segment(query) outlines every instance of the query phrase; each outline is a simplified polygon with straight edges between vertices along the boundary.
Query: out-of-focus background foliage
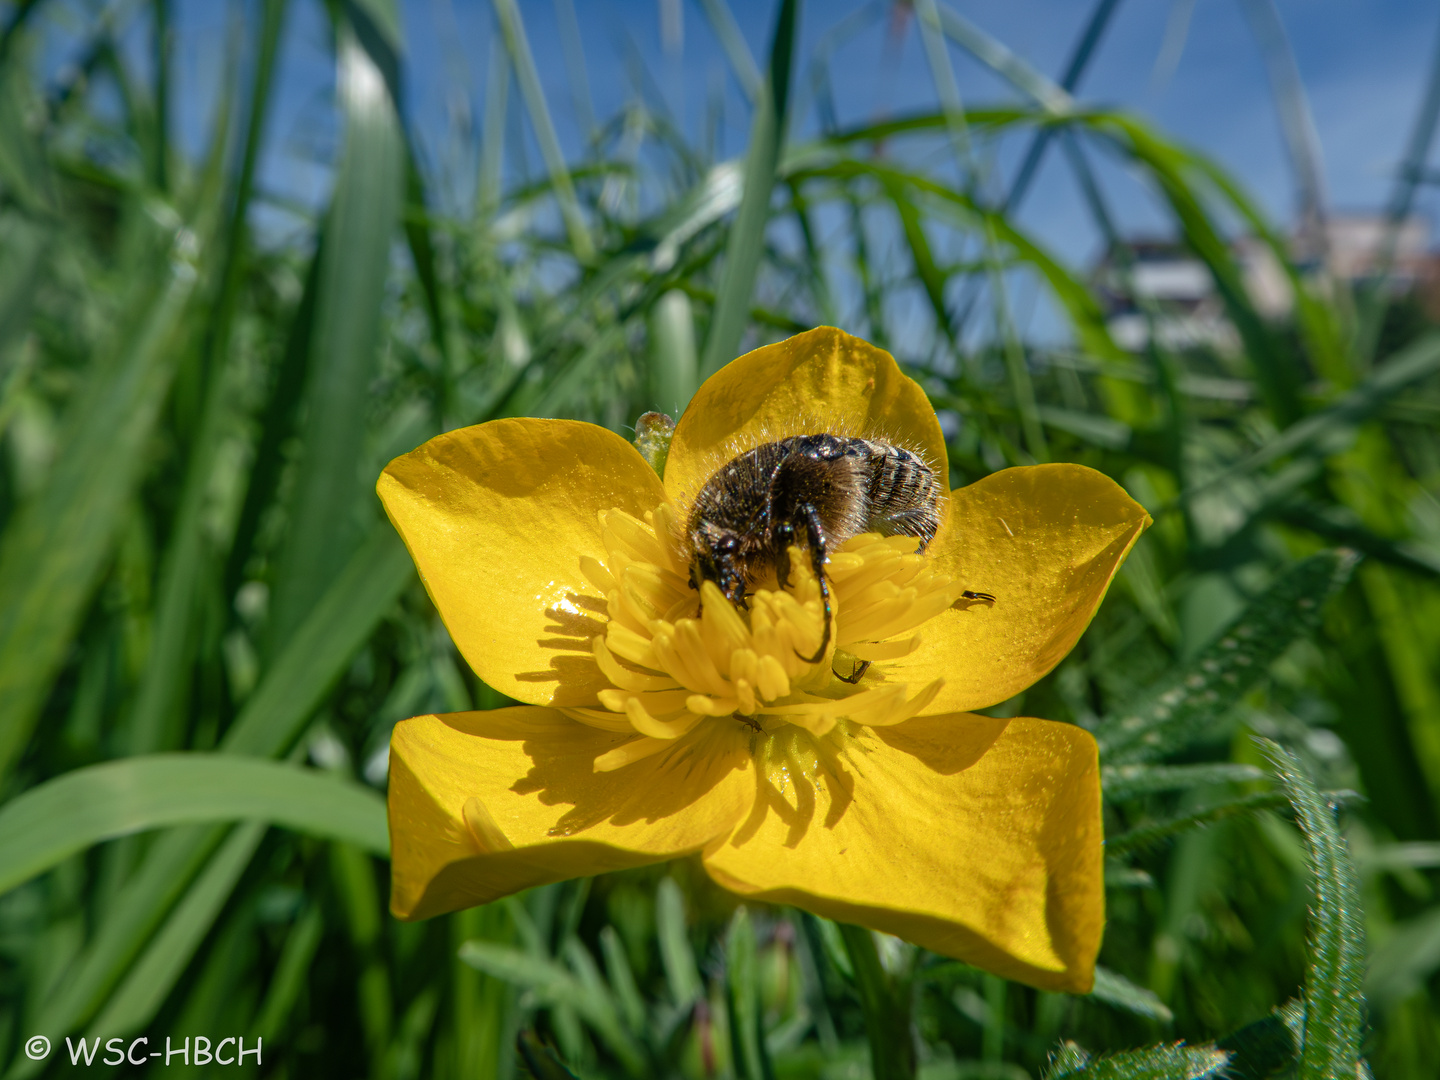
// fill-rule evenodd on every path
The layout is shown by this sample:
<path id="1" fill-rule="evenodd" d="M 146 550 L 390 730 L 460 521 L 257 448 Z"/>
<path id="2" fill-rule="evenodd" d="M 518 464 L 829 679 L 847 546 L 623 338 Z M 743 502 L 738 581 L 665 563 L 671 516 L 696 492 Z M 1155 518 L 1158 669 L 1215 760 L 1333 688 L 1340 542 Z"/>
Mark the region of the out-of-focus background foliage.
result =
<path id="1" fill-rule="evenodd" d="M 1359 976 L 1339 945 L 1367 948 L 1365 1055 L 1379 1078 L 1433 1078 L 1440 1070 L 1440 431 L 1440 271 L 1421 216 L 1440 81 L 1423 63 L 1357 122 L 1396 134 L 1373 207 L 1333 208 L 1306 85 L 1289 45 L 1296 23 L 1384 17 L 1389 9 L 1240 0 L 1229 48 L 1266 74 L 1238 99 L 1223 64 L 1210 67 L 1208 127 L 1264 131 L 1263 149 L 1221 168 L 1149 118 L 1087 98 L 1086 82 L 1119 72 L 1160 92 L 1218 1 L 1174 0 L 1163 37 L 1141 54 L 1126 24 L 1148 6 L 1108 0 L 1069 5 L 1059 63 L 987 32 L 987 6 L 952 2 L 619 4 L 354 0 L 13 0 L 0 9 L 0 1068 L 7 1077 L 68 1074 L 67 1037 L 262 1037 L 265 1076 L 420 1077 L 609 1076 L 867 1077 L 877 1015 L 928 1077 L 1038 1077 L 1063 1039 L 1096 1053 L 1178 1040 L 1247 1049 L 1246 1077 L 1286 1068 L 1289 1022 L 1271 1010 Z M 1118 479 L 1155 517 L 1088 633 L 1056 673 L 1000 710 L 1075 722 L 1098 732 L 1106 762 L 1109 922 L 1094 996 L 1049 995 L 785 910 L 744 911 L 687 863 L 564 885 L 414 926 L 388 917 L 383 803 L 389 728 L 409 714 L 504 705 L 460 661 L 371 492 L 382 464 L 441 430 L 508 415 L 575 416 L 624 432 L 645 409 L 681 410 L 700 378 L 746 348 L 825 322 L 887 346 L 934 397 L 959 484 L 1019 462 L 1082 461 Z M 1311 888 L 1346 864 L 1311 816 L 1301 832 L 1254 736 L 1276 740 L 1338 805 L 1363 906 Z M 1245 184 L 1278 161 L 1294 203 L 1261 209 Z M 1201 1075 L 1179 1057 L 1142 1075 Z M 36 1033 L 55 1044 L 42 1063 L 24 1053 Z"/>

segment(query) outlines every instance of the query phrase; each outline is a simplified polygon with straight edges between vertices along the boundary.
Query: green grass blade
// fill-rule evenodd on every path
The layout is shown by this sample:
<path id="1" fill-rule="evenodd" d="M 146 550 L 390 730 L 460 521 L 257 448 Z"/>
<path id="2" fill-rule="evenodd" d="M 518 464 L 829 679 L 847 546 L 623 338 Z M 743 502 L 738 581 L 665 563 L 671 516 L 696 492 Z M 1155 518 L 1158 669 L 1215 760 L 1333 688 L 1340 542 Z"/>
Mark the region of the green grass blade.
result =
<path id="1" fill-rule="evenodd" d="M 921 210 L 905 186 L 898 183 L 886 184 L 885 190 L 895 212 L 911 261 L 914 272 L 922 287 L 939 331 L 951 342 L 952 347 L 958 348 L 955 329 L 946 300 L 947 277 L 938 266 L 924 228 Z"/>
<path id="2" fill-rule="evenodd" d="M 594 140 L 596 133 L 596 121 L 587 70 L 587 66 L 581 30 L 577 19 L 573 0 L 557 0 L 554 5 L 565 63 L 565 67 L 576 117 L 583 136 L 588 141 Z"/>
<path id="3" fill-rule="evenodd" d="M 172 119 L 170 93 L 173 40 L 170 16 L 171 0 L 151 0 L 151 46 L 152 84 L 149 95 L 154 112 L 153 121 L 154 130 L 151 142 L 150 182 L 159 191 L 168 191 L 170 187 L 170 128 Z"/>
<path id="4" fill-rule="evenodd" d="M 201 569 L 204 534 L 201 518 L 212 485 L 224 420 L 229 416 L 231 386 L 225 380 L 225 365 L 248 252 L 249 213 L 256 169 L 264 133 L 286 0 L 265 0 L 257 36 L 257 56 L 242 157 L 227 210 L 213 310 L 201 342 L 201 381 L 206 384 L 200 420 L 189 453 L 182 486 L 157 584 L 154 618 L 155 630 L 130 717 L 130 752 L 146 753 L 169 748 L 174 741 L 166 737 L 180 705 L 189 676 L 188 661 L 195 646 L 195 598 Z M 218 123 L 212 155 L 216 173 L 223 156 L 223 131 Z"/>
<path id="5" fill-rule="evenodd" d="M 700 5 L 710 25 L 720 42 L 743 93 L 752 105 L 760 100 L 765 90 L 761 74 L 741 30 L 725 0 L 699 0 Z"/>
<path id="6" fill-rule="evenodd" d="M 1325 603 L 1347 581 L 1356 560 L 1351 552 L 1321 552 L 1293 567 L 1246 608 L 1238 620 L 1215 642 L 1189 663 L 1162 679 L 1139 701 L 1104 719 L 1095 732 L 1103 760 L 1113 766 L 1160 758 L 1204 736 L 1208 728 L 1265 676 L 1270 664 L 1293 642 L 1315 630 Z"/>
<path id="7" fill-rule="evenodd" d="M 465 941 L 478 937 L 503 943 L 514 937 L 514 927 L 505 905 L 493 904 L 461 911 L 451 917 L 451 975 L 455 1065 L 450 1075 L 473 1077 L 477 1080 L 501 1080 L 506 1063 L 503 1058 L 514 992 L 509 985 L 453 958 Z"/>
<path id="8" fill-rule="evenodd" d="M 18 0 L 14 7 L 9 20 L 0 32 L 0 65 L 1 67 L 18 36 L 40 5 L 43 0 Z"/>
<path id="9" fill-rule="evenodd" d="M 220 744 L 222 751 L 271 757 L 284 753 L 361 645 L 370 638 L 380 620 L 391 610 L 404 588 L 413 580 L 413 564 L 388 521 L 376 523 L 365 545 L 359 549 L 293 635 L 285 650 L 277 657 Z"/>
<path id="10" fill-rule="evenodd" d="M 284 1033 L 299 1000 L 324 931 L 324 922 L 319 908 L 313 905 L 306 908 L 287 934 L 254 1026 L 256 1036 L 266 1040 L 272 1040 Z"/>
<path id="11" fill-rule="evenodd" d="M 1060 87 L 1068 94 L 1076 90 L 1108 27 L 1119 0 L 1097 0 L 1075 46 L 1060 82 Z M 1037 173 L 1055 129 L 1047 126 L 1036 131 L 1032 137 L 1021 165 L 1009 187 L 1001 209 L 1008 213 L 1017 211 Z"/>
<path id="12" fill-rule="evenodd" d="M 580 1080 L 571 1071 L 562 1064 L 551 1049 L 539 1041 L 533 1032 L 525 1031 L 520 1033 L 517 1043 L 517 1048 L 522 1061 L 535 1080 Z"/>
<path id="13" fill-rule="evenodd" d="M 40 94 L 27 77 L 28 57 L 17 63 L 4 63 L 5 54 L 12 50 L 27 16 L 37 5 L 29 3 L 22 5 L 0 39 L 0 191 L 29 213 L 42 220 L 55 214 L 55 177 L 41 141 L 27 116 L 39 103 Z"/>
<path id="14" fill-rule="evenodd" d="M 1346 507 L 1330 506 L 1314 502 L 1297 500 L 1281 506 L 1273 513 L 1276 519 L 1310 532 L 1328 542 L 1349 547 L 1375 560 L 1426 576 L 1440 575 L 1440 554 L 1416 544 L 1387 539 L 1359 523 L 1355 514 Z"/>
<path id="15" fill-rule="evenodd" d="M 493 0 L 493 5 L 515 73 L 560 208 L 574 256 L 582 263 L 589 263 L 595 256 L 595 247 L 575 193 L 573 182 L 556 134 L 521 16 L 514 0 Z"/>
<path id="16" fill-rule="evenodd" d="M 1298 1073 L 1299 1080 L 1347 1080 L 1358 1075 L 1364 1020 L 1365 935 L 1357 874 L 1335 820 L 1333 805 L 1315 786 L 1294 754 L 1268 739 L 1261 743 L 1293 806 L 1308 847 L 1314 892 L 1309 937 L 1309 961 L 1304 994 L 1305 1012 L 1304 1039 Z"/>
<path id="17" fill-rule="evenodd" d="M 819 177 L 841 180 L 869 177 L 881 184 L 894 199 L 908 189 L 909 198 L 917 203 L 923 198 L 956 215 L 963 225 L 992 230 L 995 238 L 1014 258 L 1038 273 L 1062 308 L 1083 350 L 1098 358 L 1121 360 L 1126 357 L 1109 335 L 1103 312 L 1090 289 L 1037 242 L 1006 217 L 977 204 L 970 196 L 920 174 L 902 170 L 880 161 L 843 160 L 819 165 L 800 156 L 792 178 Z M 849 135 L 834 140 L 837 145 L 849 139 Z"/>
<path id="18" fill-rule="evenodd" d="M 205 531 L 201 517 L 211 492 L 225 421 L 231 417 L 233 386 L 225 377 L 231 334 L 248 257 L 249 211 L 285 8 L 284 0 L 266 0 L 258 33 L 256 67 L 241 162 L 226 209 L 227 218 L 217 230 L 219 271 L 214 275 L 208 321 L 198 338 L 195 364 L 202 402 L 199 419 L 188 449 L 180 497 L 170 526 L 156 590 L 154 631 L 129 720 L 129 749 L 134 754 L 172 748 L 178 741 L 172 728 L 189 680 L 188 664 L 196 645 L 196 597 L 203 561 Z M 199 185 L 201 206 L 219 201 L 228 130 L 228 99 L 217 104 L 211 150 Z"/>
<path id="19" fill-rule="evenodd" d="M 895 985 L 895 979 L 882 967 L 872 930 L 841 923 L 836 925 L 852 970 L 864 1013 L 872 1067 L 875 1080 L 913 1080 L 916 1074 L 914 1043 L 911 1031 L 909 987 Z"/>
<path id="20" fill-rule="evenodd" d="M 548 379 L 519 382 L 513 393 L 502 399 L 495 411 L 504 415 L 537 416 L 567 415 L 593 386 L 598 373 L 605 369 L 604 361 L 615 357 L 626 345 L 627 327 L 625 323 L 612 323 L 594 328 L 585 346 L 557 367 Z"/>
<path id="21" fill-rule="evenodd" d="M 1282 457 L 1310 448 L 1334 432 L 1370 418 L 1383 403 L 1440 370 L 1440 334 L 1428 334 L 1378 366 L 1366 379 L 1329 407 L 1293 424 L 1248 457 L 1187 490 L 1182 497 L 1188 497 L 1238 476 L 1249 474 Z"/>
<path id="22" fill-rule="evenodd" d="M 334 779 L 329 775 L 271 761 L 216 754 L 167 754 L 123 759 L 75 770 L 26 791 L 0 810 L 0 894 L 96 843 L 135 832 L 174 825 L 245 820 L 264 821 L 312 835 L 356 843 L 382 857 L 389 854 L 384 799 L 372 790 Z"/>
<path id="23" fill-rule="evenodd" d="M 716 165 L 666 209 L 645 224 L 644 231 L 655 243 L 649 262 L 653 273 L 666 273 L 675 267 L 686 244 L 740 205 L 744 189 L 744 172 L 741 162 L 727 161 Z"/>
<path id="24" fill-rule="evenodd" d="M 1010 316 L 1005 279 L 994 256 L 995 246 L 992 229 L 986 227 L 986 246 L 997 338 L 1003 353 L 1014 404 L 1019 416 L 1026 449 L 1035 462 L 1044 463 L 1050 460 L 1048 443 L 1040 416 L 1034 385 L 1029 372 L 1024 346 L 1016 332 Z"/>
<path id="25" fill-rule="evenodd" d="M 643 1030 L 627 1024 L 625 1020 L 627 1008 L 624 995 L 615 991 L 602 975 L 599 967 L 589 949 L 572 933 L 566 936 L 560 953 L 584 992 L 597 1002 L 603 1002 L 601 1010 L 607 1018 L 613 1016 L 619 1029 L 629 1034 Z M 627 1063 L 632 1072 L 644 1076 L 643 1062 L 638 1058 Z M 612 1035 L 607 1041 L 613 1041 Z"/>
<path id="26" fill-rule="evenodd" d="M 797 30 L 799 0 L 782 0 L 776 19 L 768 78 L 756 104 L 745 165 L 742 199 L 728 238 L 721 280 L 701 361 L 701 378 L 708 377 L 736 356 L 745 327 L 763 252 L 777 167 L 786 133 L 792 64 Z"/>
<path id="27" fill-rule="evenodd" d="M 1141 160 L 1171 210 L 1187 246 L 1206 265 L 1227 314 L 1240 339 L 1254 377 L 1277 424 L 1286 428 L 1300 418 L 1300 370 L 1282 340 L 1259 314 L 1246 291 L 1239 266 L 1211 210 L 1202 199 L 1195 185 L 1188 181 L 1188 157 L 1151 135 L 1147 127 L 1126 118 L 1112 118 L 1114 127 L 1125 134 L 1124 149 Z"/>
<path id="28" fill-rule="evenodd" d="M 392 59 L 389 63 L 394 63 L 403 49 L 403 29 L 399 7 L 395 0 L 348 0 L 349 14 L 359 32 L 371 39 L 367 44 L 367 48 L 377 49 L 382 53 L 389 53 Z"/>
<path id="29" fill-rule="evenodd" d="M 368 478 L 361 478 L 356 464 L 362 459 L 370 381 L 376 365 L 385 285 L 403 190 L 404 144 L 390 87 L 394 57 L 381 51 L 374 35 L 360 35 L 343 19 L 337 29 L 338 77 L 345 122 L 345 144 L 322 242 L 309 375 L 306 390 L 304 442 L 291 501 L 289 534 L 277 562 L 268 638 L 270 656 L 277 653 L 341 570 L 357 539 L 351 524 Z"/>
<path id="30" fill-rule="evenodd" d="M 739 1080 L 773 1080 L 773 1072 L 766 1049 L 763 1026 L 763 1010 L 760 998 L 757 951 L 753 924 L 745 907 L 741 906 L 732 918 L 726 940 L 726 986 L 733 1063 Z"/>
<path id="31" fill-rule="evenodd" d="M 1115 972 L 1098 965 L 1095 969 L 1095 981 L 1090 997 L 1127 1012 L 1168 1024 L 1173 1020 L 1173 1013 L 1151 990 L 1137 985 Z"/>
<path id="32" fill-rule="evenodd" d="M 1440 970 L 1440 907 L 1432 907 L 1426 911 L 1393 927 L 1391 934 L 1373 953 L 1370 959 L 1365 984 L 1365 995 L 1377 1010 L 1387 1011 L 1422 989 L 1436 970 Z"/>
<path id="33" fill-rule="evenodd" d="M 1430 64 L 1426 88 L 1412 126 L 1403 161 L 1396 170 L 1393 190 L 1386 209 L 1386 232 L 1376 264 L 1376 282 L 1362 309 L 1355 350 L 1358 361 L 1362 367 L 1371 361 L 1379 339 L 1386 309 L 1390 301 L 1387 279 L 1392 270 L 1401 227 L 1411 214 L 1417 192 L 1426 175 L 1426 169 L 1440 116 L 1440 36 L 1437 36 Z"/>
<path id="34" fill-rule="evenodd" d="M 938 21 L 945 35 L 1047 112 L 1068 113 L 1074 104 L 1066 90 L 1053 82 L 1000 42 L 980 29 L 948 5 L 937 3 Z"/>
<path id="35" fill-rule="evenodd" d="M 1048 428 L 1064 432 L 1094 446 L 1110 450 L 1123 451 L 1130 446 L 1134 432 L 1129 424 L 1101 414 L 1045 405 L 1035 405 L 1034 410 L 1035 419 Z"/>
<path id="36" fill-rule="evenodd" d="M 646 1009 L 635 979 L 634 973 L 626 956 L 624 944 L 613 926 L 608 925 L 601 930 L 599 938 L 609 984 L 613 989 L 622 1016 L 629 1030 L 638 1034 L 645 1030 L 646 1020 Z"/>
<path id="37" fill-rule="evenodd" d="M 266 828 L 262 822 L 238 827 L 225 842 L 168 917 L 158 933 L 111 996 L 106 1008 L 92 1025 L 91 1035 L 105 1036 L 139 1031 L 153 1018 L 216 919 L 257 848 Z"/>
<path id="38" fill-rule="evenodd" d="M 59 1033 L 76 1031 L 104 1004 L 106 996 L 126 971 L 226 833 L 224 827 L 198 826 L 178 829 L 162 835 L 148 853 L 144 861 L 109 903 L 104 921 L 68 971 L 67 977 L 36 1012 L 36 1030 Z"/>
<path id="39" fill-rule="evenodd" d="M 643 1075 L 644 1057 L 642 1050 L 624 1028 L 614 1003 L 608 993 L 594 993 L 580 979 L 560 964 L 519 949 L 484 941 L 469 941 L 460 949 L 459 956 L 462 961 L 492 976 L 530 990 L 541 1000 L 553 1006 L 565 1006 L 573 1009 L 619 1058 L 632 1075 Z"/>
<path id="40" fill-rule="evenodd" d="M 1266 216 L 1228 173 L 1204 156 L 1168 143 L 1132 118 L 1111 118 L 1099 121 L 1099 127 L 1114 126 L 1126 131 L 1131 147 L 1143 157 L 1159 153 L 1168 161 L 1178 162 L 1194 177 L 1208 182 L 1259 241 L 1269 249 L 1287 279 L 1296 307 L 1296 321 L 1316 370 L 1336 388 L 1349 387 L 1354 377 L 1348 353 L 1349 345 L 1342 327 L 1344 309 L 1314 293 L 1290 256 L 1290 240 L 1276 230 Z"/>
<path id="41" fill-rule="evenodd" d="M 1296 306 L 1297 321 L 1316 368 L 1336 386 L 1348 385 L 1352 377 L 1334 310 L 1314 297 L 1290 258 L 1288 245 L 1232 179 L 1206 158 L 1181 148 L 1157 135 L 1149 126 L 1127 115 L 1099 111 L 1076 117 L 1075 122 L 1113 142 L 1153 177 L 1175 216 L 1188 245 L 1207 263 L 1227 312 L 1239 332 L 1258 383 L 1277 420 L 1283 426 L 1298 418 L 1300 374 L 1281 341 L 1257 313 L 1238 275 L 1238 269 L 1204 199 L 1207 192 L 1195 181 L 1206 180 L 1228 205 L 1220 208 L 1238 215 L 1272 253 L 1289 283 Z"/>
<path id="42" fill-rule="evenodd" d="M 941 19 L 936 0 L 916 0 L 915 7 L 930 72 L 946 121 L 946 127 L 958 170 L 960 187 L 969 190 L 977 189 L 979 180 L 973 159 L 969 130 L 941 25 Z M 957 28 L 963 34 L 972 27 L 960 19 Z"/>
<path id="43" fill-rule="evenodd" d="M 446 286 L 441 277 L 429 217 L 425 187 L 411 134 L 407 125 L 406 134 L 406 208 L 404 216 L 404 229 L 414 268 L 421 290 L 434 346 L 441 365 L 442 383 L 447 385 L 453 366 L 447 312 L 449 308 Z M 442 412 L 446 403 L 440 401 Z"/>
<path id="44" fill-rule="evenodd" d="M 1202 807 L 1177 816 L 1134 827 L 1114 837 L 1107 837 L 1105 843 L 1107 855 L 1118 856 L 1154 847 L 1171 838 L 1199 827 L 1238 816 L 1265 810 L 1275 810 L 1287 806 L 1287 799 L 1281 792 L 1258 792 L 1216 804 Z M 1353 796 L 1353 792 L 1333 793 L 1336 797 Z"/>
<path id="45" fill-rule="evenodd" d="M 63 448 L 42 489 L 16 512 L 0 537 L 0 718 L 0 778 L 8 773 L 25 747 L 50 684 L 63 659 L 103 567 L 117 529 L 146 463 L 145 447 L 178 359 L 174 338 L 197 282 L 192 234 L 177 227 L 167 248 L 157 253 L 158 275 L 143 284 L 129 308 L 141 315 L 121 337 L 116 356 L 95 363 L 59 444 Z"/>
<path id="46" fill-rule="evenodd" d="M 1327 213 L 1327 198 L 1318 137 L 1314 120 L 1292 48 L 1274 0 L 1246 0 L 1241 6 L 1247 16 L 1264 58 L 1287 152 L 1300 194 L 1299 220 L 1301 227 L 1312 231 L 1322 226 Z"/>
<path id="47" fill-rule="evenodd" d="M 383 1075 L 385 1057 L 390 1045 L 394 1007 L 390 973 L 379 951 L 383 907 L 379 898 L 370 859 L 356 847 L 341 843 L 330 847 L 330 866 L 336 894 L 343 912 L 354 955 L 360 967 L 356 988 L 359 1014 L 367 1050 L 372 1062 L 372 1075 Z"/>
<path id="48" fill-rule="evenodd" d="M 14 338 L 23 332 L 42 270 L 51 248 L 51 234 L 49 230 L 19 215 L 11 214 L 0 221 L 0 246 L 4 252 L 4 262 L 0 266 L 0 355 L 4 355 Z M 24 361 L 12 362 L 5 374 L 0 396 L 0 434 L 4 431 L 8 417 L 12 413 Z"/>
<path id="49" fill-rule="evenodd" d="M 197 435 L 190 452 L 181 494 L 157 583 L 153 635 L 130 716 L 129 749 L 132 754 L 148 753 L 177 746 L 176 720 L 191 677 L 190 662 L 196 646 L 196 595 L 205 561 L 205 535 L 201 518 L 213 478 L 213 470 L 221 439 L 221 422 L 227 412 L 231 388 L 226 386 L 222 371 L 210 372 L 210 382 Z"/>
<path id="50" fill-rule="evenodd" d="M 276 365 L 264 410 L 259 419 L 259 435 L 255 443 L 253 463 L 248 475 L 244 500 L 238 516 L 225 569 L 223 589 L 225 595 L 233 596 L 246 575 L 266 513 L 274 503 L 286 462 L 286 444 L 294 434 L 304 390 L 313 356 L 311 347 L 315 318 L 316 302 L 321 282 L 319 257 L 311 257 L 299 301 L 289 325 L 282 354 Z"/>
<path id="51" fill-rule="evenodd" d="M 1136 765 L 1106 766 L 1102 768 L 1102 790 L 1107 801 L 1118 802 L 1160 792 L 1183 791 L 1197 787 L 1266 780 L 1267 774 L 1255 766 L 1235 763 L 1166 766 Z"/>
<path id="52" fill-rule="evenodd" d="M 476 186 L 475 221 L 488 226 L 501 204 L 503 192 L 503 177 L 505 128 L 512 71 L 508 52 L 501 37 L 492 36 L 488 60 Z"/>
<path id="53" fill-rule="evenodd" d="M 388 523 L 378 523 L 370 541 L 354 557 L 262 681 L 222 743 L 222 749 L 234 753 L 269 757 L 285 752 L 325 694 L 413 577 L 413 564 Z M 189 880 L 203 864 L 224 831 L 210 826 L 178 829 L 161 836 L 111 904 L 104 922 L 54 999 L 45 1003 L 39 1015 L 45 1031 L 73 1031 L 103 1003 L 106 994 L 150 937 Z"/>
<path id="54" fill-rule="evenodd" d="M 674 880 L 666 876 L 657 887 L 655 920 L 660 953 L 672 1001 L 680 1008 L 688 1007 L 703 994 L 703 986 L 686 928 L 685 904 L 684 895 Z"/>

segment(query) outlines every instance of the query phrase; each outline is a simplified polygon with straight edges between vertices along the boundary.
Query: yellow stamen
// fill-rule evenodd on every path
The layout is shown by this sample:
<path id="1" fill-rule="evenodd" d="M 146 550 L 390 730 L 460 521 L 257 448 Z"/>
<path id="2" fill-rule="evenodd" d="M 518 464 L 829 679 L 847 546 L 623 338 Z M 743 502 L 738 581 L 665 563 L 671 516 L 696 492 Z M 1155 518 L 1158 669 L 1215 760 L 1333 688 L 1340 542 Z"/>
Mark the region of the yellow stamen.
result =
<path id="1" fill-rule="evenodd" d="M 594 767 L 595 772 L 608 772 L 661 752 L 674 745 L 673 741 L 646 737 L 641 737 L 630 741 L 602 755 L 595 760 Z"/>
<path id="2" fill-rule="evenodd" d="M 472 839 L 482 853 L 490 854 L 513 849 L 514 845 L 499 827 L 480 799 L 476 797 L 470 797 L 462 807 L 462 818 Z"/>
<path id="3" fill-rule="evenodd" d="M 611 687 L 598 694 L 602 709 L 566 709 L 577 720 L 606 730 L 635 732 L 639 736 L 596 759 L 597 771 L 610 771 L 662 750 L 703 722 L 745 722 L 765 733 L 791 726 L 822 737 L 842 722 L 867 726 L 891 726 L 918 714 L 933 701 L 941 686 L 939 679 L 913 694 L 907 685 L 868 678 L 864 687 L 841 681 L 863 662 L 879 664 L 910 654 L 922 644 L 921 625 L 951 605 L 961 593 L 957 584 L 934 572 L 913 537 L 856 536 L 830 553 L 826 566 L 835 624 L 831 652 L 813 664 L 806 662 L 825 636 L 819 584 L 806 553 L 792 547 L 789 589 L 780 590 L 771 582 L 753 582 L 743 611 L 730 604 L 712 581 L 691 589 L 677 511 L 664 504 L 641 520 L 616 509 L 600 514 L 606 558 L 582 560 L 582 572 L 606 597 L 609 617 L 604 635 L 591 643 L 595 661 Z"/>

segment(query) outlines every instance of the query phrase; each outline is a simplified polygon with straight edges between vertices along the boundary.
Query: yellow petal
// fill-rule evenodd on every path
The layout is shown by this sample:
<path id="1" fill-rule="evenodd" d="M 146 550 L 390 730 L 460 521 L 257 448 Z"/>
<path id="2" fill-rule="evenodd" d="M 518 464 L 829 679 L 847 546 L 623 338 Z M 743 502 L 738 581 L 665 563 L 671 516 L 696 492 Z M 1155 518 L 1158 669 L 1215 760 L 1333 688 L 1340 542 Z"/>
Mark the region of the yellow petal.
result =
<path id="1" fill-rule="evenodd" d="M 588 728 L 551 709 L 519 707 L 490 711 L 418 717 L 398 724 L 392 737 L 389 794 L 392 872 L 391 912 L 402 919 L 418 919 L 486 902 L 536 885 L 662 861 L 699 850 L 716 837 L 727 835 L 750 807 L 754 789 L 744 725 L 709 725 L 649 756 L 611 772 L 595 772 L 596 760 L 630 741 L 627 736 Z"/>
<path id="2" fill-rule="evenodd" d="M 997 720 L 962 713 L 919 718 L 882 730 L 856 729 L 813 742 L 820 752 L 812 779 L 794 779 L 796 768 L 775 769 L 736 834 L 707 848 L 704 865 L 715 880 L 733 891 L 894 934 L 935 951 L 1044 989 L 1089 992 L 1103 925 L 1103 840 L 1097 750 L 1093 739 L 1078 727 L 1028 718 Z"/>
<path id="3" fill-rule="evenodd" d="M 755 350 L 731 362 L 703 384 L 677 423 L 665 470 L 665 486 L 672 500 L 683 507 L 722 463 L 754 446 L 799 434 L 826 432 L 849 436 L 886 438 L 921 453 L 948 489 L 948 468 L 944 439 L 933 409 L 921 387 L 902 373 L 890 354 L 860 339 L 830 327 L 821 327 Z"/>
<path id="4" fill-rule="evenodd" d="M 595 663 L 590 638 L 603 631 L 604 594 L 582 569 L 582 556 L 605 557 L 597 513 L 617 507 L 639 517 L 665 499 L 658 477 L 624 438 L 597 426 L 564 420 L 507 419 L 449 432 L 392 461 L 380 478 L 378 491 L 456 645 L 477 675 L 493 688 L 515 699 L 539 705 L 591 705 L 607 682 Z"/>
<path id="5" fill-rule="evenodd" d="M 981 708 L 1009 699 L 1048 673 L 1073 647 L 1092 618 L 1122 561 L 1150 520 L 1146 512 L 1106 475 L 1079 465 L 1057 464 L 1007 469 L 951 493 L 950 525 L 929 550 L 935 571 L 953 579 L 958 587 L 995 596 L 995 602 L 962 600 L 923 625 L 921 647 L 879 669 L 880 679 L 917 685 L 942 676 L 946 684 L 929 711 L 947 712 Z"/>

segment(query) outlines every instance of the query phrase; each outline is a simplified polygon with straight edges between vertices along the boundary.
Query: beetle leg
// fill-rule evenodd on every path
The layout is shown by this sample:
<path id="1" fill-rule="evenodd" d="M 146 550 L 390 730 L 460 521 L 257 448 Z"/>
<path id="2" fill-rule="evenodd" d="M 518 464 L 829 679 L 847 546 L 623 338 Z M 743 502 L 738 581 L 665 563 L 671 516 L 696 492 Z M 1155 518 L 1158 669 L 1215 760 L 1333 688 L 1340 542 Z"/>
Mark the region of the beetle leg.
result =
<path id="1" fill-rule="evenodd" d="M 805 519 L 813 569 L 819 583 L 823 607 L 824 626 L 821 644 L 813 656 L 807 658 L 796 649 L 796 653 L 806 664 L 818 663 L 828 650 L 831 640 L 831 625 L 832 609 L 829 587 L 824 568 L 826 554 L 818 513 L 813 505 L 807 503 L 798 508 Z"/>

